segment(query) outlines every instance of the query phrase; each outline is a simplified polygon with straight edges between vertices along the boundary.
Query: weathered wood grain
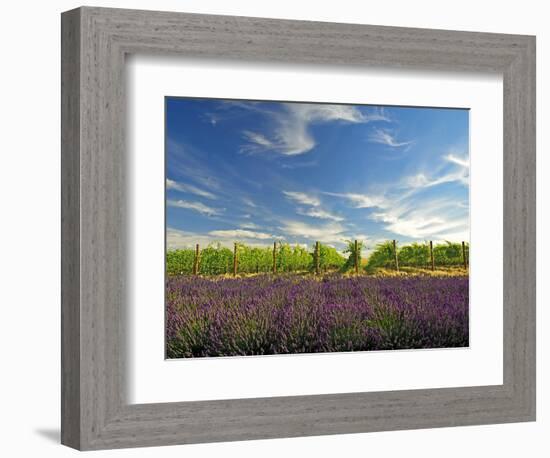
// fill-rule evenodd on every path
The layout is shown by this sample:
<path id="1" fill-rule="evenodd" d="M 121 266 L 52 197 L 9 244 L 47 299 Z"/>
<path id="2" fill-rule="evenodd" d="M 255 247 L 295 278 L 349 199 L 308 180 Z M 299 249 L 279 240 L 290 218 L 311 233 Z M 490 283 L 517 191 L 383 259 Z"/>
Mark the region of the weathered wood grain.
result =
<path id="1" fill-rule="evenodd" d="M 61 210 L 62 214 L 61 227 L 61 253 L 62 261 L 61 280 L 62 284 L 61 295 L 62 306 L 61 347 L 61 402 L 62 417 L 61 430 L 61 439 L 63 443 L 76 448 L 80 447 L 80 413 L 81 409 L 80 396 L 80 280 L 79 276 L 80 260 L 79 244 L 80 240 L 80 206 L 79 202 L 80 188 L 80 73 L 80 16 L 78 11 L 70 11 L 63 16 L 61 35 L 61 80 L 62 98 L 61 102 L 62 120 L 61 143 Z"/>
<path id="2" fill-rule="evenodd" d="M 535 38 L 526 36 L 250 18 L 85 7 L 62 14 L 62 412 L 62 443 L 81 450 L 406 429 L 534 420 L 535 416 Z M 125 344 L 127 295 L 126 196 L 125 95 L 124 58 L 128 53 L 174 54 L 179 56 L 303 64 L 393 67 L 503 73 L 504 83 L 504 385 L 494 386 L 250 399 L 159 404 L 129 405 L 126 398 Z"/>

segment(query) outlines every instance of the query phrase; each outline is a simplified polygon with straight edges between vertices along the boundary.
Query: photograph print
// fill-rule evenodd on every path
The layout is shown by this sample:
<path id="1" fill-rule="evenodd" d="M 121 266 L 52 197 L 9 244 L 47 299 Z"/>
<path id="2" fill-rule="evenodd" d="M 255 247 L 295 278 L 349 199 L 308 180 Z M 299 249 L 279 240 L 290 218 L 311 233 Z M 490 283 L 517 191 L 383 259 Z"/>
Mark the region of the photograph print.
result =
<path id="1" fill-rule="evenodd" d="M 166 227 L 165 355 L 167 359 L 213 357 L 469 347 L 469 113 L 468 109 L 165 97 L 165 205 Z"/>

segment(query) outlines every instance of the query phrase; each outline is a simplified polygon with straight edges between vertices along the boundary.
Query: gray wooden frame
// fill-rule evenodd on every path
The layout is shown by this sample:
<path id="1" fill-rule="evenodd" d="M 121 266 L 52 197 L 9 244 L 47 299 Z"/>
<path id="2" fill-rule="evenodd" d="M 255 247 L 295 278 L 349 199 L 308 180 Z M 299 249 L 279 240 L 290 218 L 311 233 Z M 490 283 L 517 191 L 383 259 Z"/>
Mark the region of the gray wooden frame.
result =
<path id="1" fill-rule="evenodd" d="M 526 36 L 281 20 L 83 7 L 62 14 L 62 443 L 81 450 L 346 433 L 526 421 L 535 420 L 535 37 Z M 127 53 L 147 53 L 299 63 L 403 67 L 409 68 L 498 72 L 504 77 L 504 385 L 451 388 L 135 405 L 127 404 L 125 393 L 126 220 L 125 215 L 126 189 L 125 111 L 124 62 Z"/>

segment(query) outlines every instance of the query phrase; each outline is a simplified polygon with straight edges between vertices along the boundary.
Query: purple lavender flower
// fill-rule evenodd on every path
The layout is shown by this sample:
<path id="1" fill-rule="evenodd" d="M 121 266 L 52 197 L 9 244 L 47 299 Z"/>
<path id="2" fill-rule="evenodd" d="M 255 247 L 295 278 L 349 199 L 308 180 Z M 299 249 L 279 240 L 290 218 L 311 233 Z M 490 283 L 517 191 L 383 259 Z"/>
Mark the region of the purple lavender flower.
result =
<path id="1" fill-rule="evenodd" d="M 293 276 L 265 276 L 231 279 L 224 278 L 212 279 L 185 276 L 168 278 L 167 284 L 166 335 L 167 357 L 172 358 L 212 356 L 249 355 L 426 348 L 465 347 L 469 344 L 468 277 L 396 277 L 386 278 L 333 276 L 322 280 Z"/>

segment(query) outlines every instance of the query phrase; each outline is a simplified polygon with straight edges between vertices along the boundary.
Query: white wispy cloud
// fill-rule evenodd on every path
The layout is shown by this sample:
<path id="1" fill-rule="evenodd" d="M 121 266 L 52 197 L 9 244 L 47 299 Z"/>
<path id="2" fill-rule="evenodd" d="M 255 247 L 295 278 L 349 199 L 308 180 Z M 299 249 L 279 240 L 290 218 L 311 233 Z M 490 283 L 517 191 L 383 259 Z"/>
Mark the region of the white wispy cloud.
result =
<path id="1" fill-rule="evenodd" d="M 407 187 L 412 189 L 433 187 L 441 184 L 459 181 L 464 184 L 468 184 L 468 174 L 466 174 L 461 170 L 444 174 L 444 175 L 433 177 L 429 177 L 422 173 L 412 176 L 407 178 L 406 183 L 405 181 Z"/>
<path id="2" fill-rule="evenodd" d="M 204 153 L 189 145 L 185 145 L 171 138 L 167 138 L 167 155 L 169 158 L 171 168 L 189 177 L 193 177 L 193 181 L 200 182 L 202 187 L 205 187 L 211 190 L 218 191 L 222 188 L 222 184 L 212 169 L 203 159 Z"/>
<path id="3" fill-rule="evenodd" d="M 257 207 L 256 203 L 251 199 L 248 197 L 243 197 L 242 200 L 242 202 L 246 205 L 250 207 L 255 208 Z"/>
<path id="4" fill-rule="evenodd" d="M 211 199 L 217 199 L 217 196 L 210 192 L 197 187 L 193 185 L 179 182 L 170 179 L 166 179 L 166 188 L 169 190 L 175 190 L 180 192 L 191 193 L 203 197 Z"/>
<path id="5" fill-rule="evenodd" d="M 240 229 L 234 229 L 230 230 L 218 230 L 210 231 L 209 234 L 210 236 L 218 238 L 241 239 L 252 239 L 267 240 L 277 238 L 276 236 L 264 232 L 260 232 Z"/>
<path id="6" fill-rule="evenodd" d="M 285 234 L 292 237 L 303 237 L 311 240 L 329 243 L 337 243 L 345 240 L 345 228 L 342 224 L 335 222 L 322 225 L 310 225 L 301 221 L 285 220 L 280 228 L 281 231 Z"/>
<path id="7" fill-rule="evenodd" d="M 321 200 L 316 196 L 301 192 L 283 191 L 283 194 L 290 200 L 298 203 L 302 205 L 307 205 L 311 208 L 297 208 L 296 211 L 297 214 L 314 218 L 331 220 L 339 222 L 345 219 L 325 209 L 321 208 Z"/>
<path id="8" fill-rule="evenodd" d="M 367 217 L 373 221 L 381 223 L 384 230 L 397 235 L 418 239 L 425 239 L 429 237 L 440 239 L 451 236 L 451 234 L 460 232 L 462 237 L 466 237 L 469 225 L 467 208 L 455 202 L 453 198 L 445 199 L 440 199 L 436 197 L 417 196 L 416 189 L 411 191 L 379 196 L 352 193 L 335 195 L 348 199 L 355 208 L 362 208 L 371 210 Z"/>
<path id="9" fill-rule="evenodd" d="M 212 242 L 211 238 L 202 234 L 193 233 L 180 230 L 168 227 L 166 231 L 166 244 L 168 250 L 190 248 L 194 247 L 197 243 L 202 246 L 206 246 Z"/>
<path id="10" fill-rule="evenodd" d="M 376 195 L 357 193 L 344 193 L 324 192 L 324 194 L 329 195 L 334 197 L 338 197 L 346 199 L 352 203 L 355 208 L 364 208 L 383 207 L 387 205 L 385 197 L 381 195 Z"/>
<path id="11" fill-rule="evenodd" d="M 315 218 L 332 220 L 335 221 L 344 221 L 344 218 L 322 209 L 314 207 L 314 208 L 303 209 L 301 208 L 297 209 L 296 212 L 301 215 Z"/>
<path id="12" fill-rule="evenodd" d="M 274 147 L 276 145 L 265 136 L 259 133 L 250 131 L 244 131 L 243 134 L 246 139 L 251 143 L 263 148 L 269 149 Z"/>
<path id="13" fill-rule="evenodd" d="M 283 191 L 283 193 L 287 198 L 296 202 L 300 204 L 314 206 L 320 206 L 321 202 L 319 198 L 315 196 L 305 193 L 301 192 L 287 191 Z"/>
<path id="14" fill-rule="evenodd" d="M 212 245 L 220 245 L 229 248 L 233 248 L 234 241 L 245 241 L 247 245 L 262 247 L 271 245 L 271 240 L 256 237 L 246 238 L 241 235 L 240 236 L 220 235 L 212 235 L 209 233 L 197 233 L 185 231 L 169 227 L 166 232 L 166 238 L 167 248 L 171 250 L 175 249 L 194 248 L 197 243 L 203 248 Z"/>
<path id="15" fill-rule="evenodd" d="M 461 157 L 454 155 L 456 154 L 449 153 L 443 158 L 447 161 L 458 165 L 464 168 L 468 168 L 469 170 L 469 161 L 467 157 Z"/>
<path id="16" fill-rule="evenodd" d="M 384 107 L 373 107 L 368 111 L 362 113 L 364 122 L 371 122 L 378 121 L 389 122 L 393 122 L 387 111 Z"/>
<path id="17" fill-rule="evenodd" d="M 468 240 L 468 223 L 467 218 L 459 218 L 451 219 L 441 215 L 425 214 L 425 212 L 420 211 L 408 215 L 404 218 L 398 218 L 393 222 L 387 225 L 386 229 L 396 234 L 418 239 L 438 238 L 453 240 L 456 235 L 449 235 L 460 232 L 462 240 Z"/>
<path id="18" fill-rule="evenodd" d="M 398 200 L 384 208 L 370 215 L 371 220 L 384 223 L 384 229 L 398 235 L 419 239 L 446 239 L 453 240 L 456 235 L 460 233 L 463 240 L 468 240 L 469 221 L 468 212 L 458 205 L 451 199 L 430 198 L 421 200 L 408 198 L 403 201 Z"/>
<path id="19" fill-rule="evenodd" d="M 423 172 L 418 173 L 410 177 L 406 178 L 404 182 L 405 186 L 411 189 L 426 188 L 446 183 L 459 182 L 466 186 L 469 184 L 469 162 L 467 156 L 463 157 L 452 154 L 443 155 L 443 161 L 453 165 L 454 167 L 443 172 L 435 173 L 430 174 Z"/>
<path id="20" fill-rule="evenodd" d="M 469 243 L 470 241 L 470 234 L 469 227 L 463 227 L 461 230 L 443 233 L 431 238 L 434 243 L 437 244 L 441 243 L 450 242 L 458 243 L 463 241 Z"/>
<path id="21" fill-rule="evenodd" d="M 349 235 L 349 240 L 357 240 L 366 243 L 371 241 L 371 237 L 369 235 L 361 233 L 353 233 Z"/>
<path id="22" fill-rule="evenodd" d="M 257 224 L 250 222 L 240 223 L 240 227 L 244 229 L 260 229 L 260 225 L 259 227 Z M 249 216 L 250 218 L 250 214 L 245 216 Z"/>
<path id="23" fill-rule="evenodd" d="M 381 194 L 357 193 L 338 193 L 324 192 L 323 194 L 346 199 L 355 208 L 362 208 L 370 210 L 366 217 L 381 224 L 383 229 L 396 235 L 416 239 L 449 240 L 456 241 L 469 239 L 469 224 L 468 207 L 462 200 L 457 202 L 453 196 L 445 198 L 433 193 L 425 193 L 425 189 L 452 182 L 467 184 L 469 177 L 469 164 L 467 156 L 449 154 L 442 157 L 442 164 L 429 174 L 424 171 L 404 178 L 399 184 L 386 186 Z"/>
<path id="24" fill-rule="evenodd" d="M 167 203 L 168 206 L 187 209 L 195 211 L 204 215 L 210 216 L 214 216 L 222 214 L 223 209 L 213 208 L 203 204 L 200 202 L 196 202 L 181 200 L 168 200 Z"/>
<path id="25" fill-rule="evenodd" d="M 392 147 L 400 147 L 410 145 L 414 142 L 412 141 L 398 141 L 393 134 L 389 131 L 385 129 L 374 129 L 370 134 L 368 138 L 371 142 L 382 144 Z"/>
<path id="26" fill-rule="evenodd" d="M 316 142 L 310 131 L 310 125 L 330 122 L 363 123 L 378 121 L 389 121 L 383 110 L 363 111 L 354 106 L 348 105 L 315 104 L 295 103 L 282 104 L 282 111 L 267 111 L 266 113 L 272 118 L 274 126 L 273 131 L 266 134 L 247 130 L 242 133 L 247 142 L 242 148 L 242 152 L 255 153 L 266 151 L 270 151 L 289 156 L 304 154 L 316 147 Z M 258 110 L 258 106 L 254 105 L 254 110 Z"/>

